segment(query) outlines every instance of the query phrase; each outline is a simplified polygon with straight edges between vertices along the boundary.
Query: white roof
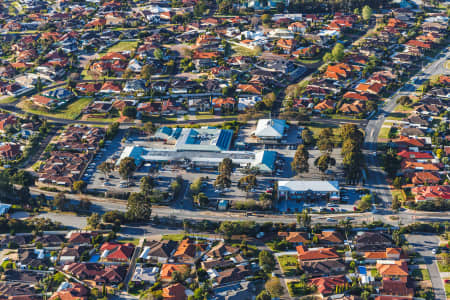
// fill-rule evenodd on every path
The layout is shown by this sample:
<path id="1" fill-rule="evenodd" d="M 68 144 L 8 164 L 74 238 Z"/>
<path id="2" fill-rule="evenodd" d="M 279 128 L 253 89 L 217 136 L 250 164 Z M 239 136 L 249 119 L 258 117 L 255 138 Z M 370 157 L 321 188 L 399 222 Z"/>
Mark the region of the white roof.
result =
<path id="1" fill-rule="evenodd" d="M 260 119 L 258 121 L 256 129 L 254 133 L 255 136 L 263 138 L 277 138 L 281 139 L 287 126 L 285 120 L 271 119 Z"/>
<path id="2" fill-rule="evenodd" d="M 339 185 L 338 181 L 278 181 L 278 190 L 281 192 L 304 192 L 308 191 L 319 192 L 339 192 Z"/>

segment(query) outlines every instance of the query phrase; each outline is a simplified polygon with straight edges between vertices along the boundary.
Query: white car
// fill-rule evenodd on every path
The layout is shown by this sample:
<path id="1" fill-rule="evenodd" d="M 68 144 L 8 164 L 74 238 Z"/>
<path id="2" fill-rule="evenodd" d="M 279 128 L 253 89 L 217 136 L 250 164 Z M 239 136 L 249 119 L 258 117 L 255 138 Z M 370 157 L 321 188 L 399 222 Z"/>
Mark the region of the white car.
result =
<path id="1" fill-rule="evenodd" d="M 432 254 L 435 255 L 436 255 L 436 249 L 432 249 Z"/>

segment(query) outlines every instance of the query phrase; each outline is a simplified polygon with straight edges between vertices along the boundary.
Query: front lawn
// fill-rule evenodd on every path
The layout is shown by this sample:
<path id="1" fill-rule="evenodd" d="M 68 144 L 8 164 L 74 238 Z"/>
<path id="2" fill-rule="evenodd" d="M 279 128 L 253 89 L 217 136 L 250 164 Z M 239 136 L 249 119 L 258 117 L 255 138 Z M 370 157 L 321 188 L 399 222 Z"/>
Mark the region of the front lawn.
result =
<path id="1" fill-rule="evenodd" d="M 436 262 L 438 263 L 438 267 L 440 272 L 450 272 L 450 265 L 446 265 L 441 261 Z"/>
<path id="2" fill-rule="evenodd" d="M 450 281 L 449 283 L 445 283 L 445 290 L 446 296 L 450 296 Z"/>
<path id="3" fill-rule="evenodd" d="M 414 271 L 413 269 L 412 275 L 416 280 L 421 281 L 426 280 L 430 280 L 430 276 L 429 273 L 427 269 L 415 269 Z"/>
<path id="4" fill-rule="evenodd" d="M 283 272 L 286 276 L 292 276 L 296 275 L 298 260 L 296 255 L 284 255 L 278 257 L 278 261 Z"/>

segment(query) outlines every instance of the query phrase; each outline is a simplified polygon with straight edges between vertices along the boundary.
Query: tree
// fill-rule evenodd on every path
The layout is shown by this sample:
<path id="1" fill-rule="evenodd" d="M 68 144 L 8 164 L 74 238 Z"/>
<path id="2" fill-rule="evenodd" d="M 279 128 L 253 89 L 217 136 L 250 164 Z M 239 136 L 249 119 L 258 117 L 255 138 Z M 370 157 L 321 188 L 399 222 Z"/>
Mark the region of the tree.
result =
<path id="1" fill-rule="evenodd" d="M 155 133 L 157 128 L 156 127 L 152 122 L 148 121 L 149 122 L 144 123 L 143 129 L 145 133 L 148 133 L 146 134 L 150 135 Z"/>
<path id="2" fill-rule="evenodd" d="M 265 285 L 265 289 L 269 292 L 272 297 L 276 298 L 282 296 L 284 292 L 283 286 L 281 284 L 280 279 L 276 277 L 272 277 L 267 281 Z"/>
<path id="3" fill-rule="evenodd" d="M 371 7 L 367 5 L 365 5 L 362 10 L 362 18 L 366 21 L 370 20 L 371 17 L 373 12 Z"/>
<path id="4" fill-rule="evenodd" d="M 270 272 L 274 270 L 276 263 L 275 259 L 273 255 L 273 254 L 268 251 L 264 250 L 262 250 L 259 254 L 259 263 L 262 269 L 266 272 Z"/>
<path id="5" fill-rule="evenodd" d="M 412 103 L 412 102 L 409 96 L 405 95 L 400 97 L 396 100 L 396 103 L 406 106 Z"/>
<path id="6" fill-rule="evenodd" d="M 261 20 L 264 25 L 267 25 L 271 23 L 272 22 L 272 18 L 271 15 L 267 14 L 263 14 L 261 17 Z"/>
<path id="7" fill-rule="evenodd" d="M 383 166 L 389 178 L 394 178 L 400 168 L 401 164 L 401 160 L 398 156 L 395 149 L 389 148 L 383 158 Z"/>
<path id="8" fill-rule="evenodd" d="M 99 170 L 106 176 L 113 170 L 114 166 L 112 163 L 105 161 L 98 166 L 98 170 Z"/>
<path id="9" fill-rule="evenodd" d="M 331 53 L 334 60 L 337 61 L 341 61 L 343 59 L 344 55 L 344 46 L 340 43 L 336 43 L 336 44 L 333 48 Z"/>
<path id="10" fill-rule="evenodd" d="M 84 197 L 82 197 L 79 202 L 79 208 L 82 210 L 89 211 L 90 208 L 92 204 L 90 200 L 88 198 Z"/>
<path id="11" fill-rule="evenodd" d="M 195 179 L 190 186 L 190 190 L 193 195 L 197 195 L 201 191 L 203 182 L 201 177 L 198 177 L 200 178 Z"/>
<path id="12" fill-rule="evenodd" d="M 313 143 L 314 139 L 313 140 L 313 135 L 312 131 L 307 128 L 306 128 L 302 130 L 302 134 L 301 134 L 303 142 L 303 144 L 309 145 Z"/>
<path id="13" fill-rule="evenodd" d="M 150 200 L 141 193 L 133 193 L 128 197 L 127 208 L 127 216 L 129 220 L 136 221 L 149 221 L 152 211 L 151 204 Z"/>
<path id="14" fill-rule="evenodd" d="M 146 65 L 144 65 L 141 70 L 141 78 L 147 80 L 149 80 L 154 72 L 152 65 L 148 64 Z"/>
<path id="15" fill-rule="evenodd" d="M 324 173 L 329 167 L 329 165 L 335 165 L 335 159 L 333 158 L 328 154 L 324 154 L 315 160 L 315 164 L 318 168 L 320 171 Z"/>
<path id="16" fill-rule="evenodd" d="M 77 181 L 75 181 L 72 185 L 72 189 L 76 192 L 81 193 L 83 192 L 87 185 L 85 181 L 81 180 Z"/>
<path id="17" fill-rule="evenodd" d="M 156 48 L 154 51 L 154 57 L 159 60 L 162 60 L 164 58 L 164 54 L 162 50 L 160 48 Z"/>
<path id="18" fill-rule="evenodd" d="M 396 177 L 393 181 L 393 186 L 398 189 L 400 189 L 402 187 L 403 183 L 403 178 L 401 177 Z"/>
<path id="19" fill-rule="evenodd" d="M 319 139 L 331 139 L 333 136 L 333 132 L 331 128 L 324 128 L 324 130 L 323 128 L 319 134 Z"/>
<path id="20" fill-rule="evenodd" d="M 132 176 L 136 169 L 136 166 L 134 158 L 128 157 L 121 159 L 119 166 L 119 173 L 122 178 L 128 180 Z"/>
<path id="21" fill-rule="evenodd" d="M 276 96 L 274 92 L 270 92 L 272 93 L 269 93 L 263 97 L 263 102 L 267 109 L 271 110 L 275 101 L 276 101 Z"/>
<path id="22" fill-rule="evenodd" d="M 371 194 L 367 194 L 363 196 L 362 196 L 360 200 L 358 202 L 357 206 L 360 211 L 366 211 L 370 209 L 372 205 L 373 195 Z"/>
<path id="23" fill-rule="evenodd" d="M 136 118 L 137 110 L 138 109 L 134 106 L 126 106 L 123 110 L 122 115 L 131 118 Z"/>
<path id="24" fill-rule="evenodd" d="M 333 60 L 333 56 L 330 52 L 326 52 L 328 53 L 325 53 L 322 59 L 325 62 L 329 62 Z"/>
<path id="25" fill-rule="evenodd" d="M 199 206 L 204 207 L 208 206 L 209 202 L 209 200 L 205 193 L 201 192 L 194 196 L 194 202 L 198 204 Z"/>
<path id="26" fill-rule="evenodd" d="M 220 174 L 224 175 L 228 177 L 230 177 L 232 172 L 232 160 L 229 158 L 224 158 L 220 164 L 218 169 L 219 173 Z"/>
<path id="27" fill-rule="evenodd" d="M 43 85 L 40 77 L 38 77 L 35 85 L 36 90 L 39 94 L 42 91 L 43 87 Z"/>
<path id="28" fill-rule="evenodd" d="M 218 188 L 223 189 L 226 187 L 230 187 L 231 185 L 231 181 L 229 177 L 222 174 L 219 174 L 214 182 L 214 187 Z"/>
<path id="29" fill-rule="evenodd" d="M 97 229 L 99 226 L 101 222 L 101 219 L 99 214 L 97 213 L 92 213 L 87 219 L 87 224 L 90 228 L 95 229 Z"/>
<path id="30" fill-rule="evenodd" d="M 261 292 L 261 293 L 257 295 L 256 300 L 271 300 L 272 298 L 269 292 L 265 290 L 264 290 L 262 291 Z"/>
<path id="31" fill-rule="evenodd" d="M 247 192 L 251 190 L 257 186 L 257 180 L 255 175 L 254 174 L 250 174 L 248 175 L 243 177 L 239 179 L 238 186 L 239 188 L 246 191 Z"/>
<path id="32" fill-rule="evenodd" d="M 154 182 L 153 178 L 147 175 L 148 176 L 143 176 L 140 181 L 140 186 L 141 194 L 142 192 L 145 196 L 149 196 L 152 192 L 152 190 L 154 186 Z"/>
<path id="33" fill-rule="evenodd" d="M 320 150 L 324 152 L 332 152 L 334 146 L 332 142 L 329 138 L 319 138 L 319 140 L 317 142 L 317 146 L 319 149 Z"/>
<path id="34" fill-rule="evenodd" d="M 66 206 L 69 202 L 69 200 L 68 200 L 63 192 L 60 192 L 54 197 L 53 202 L 53 206 L 57 208 L 59 210 L 64 210 Z"/>
<path id="35" fill-rule="evenodd" d="M 391 208 L 396 211 L 401 207 L 401 204 L 398 198 L 398 195 L 395 195 L 393 198 L 393 199 L 392 203 Z"/>
<path id="36" fill-rule="evenodd" d="M 303 145 L 299 145 L 294 156 L 291 166 L 292 169 L 296 174 L 308 172 L 309 170 L 309 163 L 308 165 L 309 154 L 304 145 L 302 144 Z"/>
<path id="37" fill-rule="evenodd" d="M 304 228 L 309 228 L 311 224 L 311 217 L 306 209 L 304 209 L 301 214 L 297 214 L 297 222 L 299 225 L 300 226 Z"/>

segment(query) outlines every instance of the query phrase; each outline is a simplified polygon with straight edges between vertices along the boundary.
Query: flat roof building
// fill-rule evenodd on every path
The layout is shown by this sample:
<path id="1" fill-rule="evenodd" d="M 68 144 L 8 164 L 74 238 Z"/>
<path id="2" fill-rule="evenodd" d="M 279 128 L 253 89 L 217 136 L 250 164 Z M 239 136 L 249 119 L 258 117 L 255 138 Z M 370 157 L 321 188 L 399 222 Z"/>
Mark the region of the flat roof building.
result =
<path id="1" fill-rule="evenodd" d="M 270 173 L 274 171 L 275 166 L 276 152 L 263 150 L 255 152 L 249 151 L 221 151 L 217 152 L 213 151 L 180 151 L 176 149 L 157 149 L 138 146 L 126 146 L 116 164 L 118 165 L 123 158 L 128 157 L 133 157 L 137 166 L 147 162 L 161 163 L 162 162 L 175 162 L 190 165 L 193 167 L 218 167 L 224 158 L 229 158 L 234 162 L 232 163 L 241 167 L 255 167 L 264 173 Z"/>
<path id="2" fill-rule="evenodd" d="M 330 200 L 340 200 L 339 191 L 339 181 L 278 181 L 278 199 L 281 200 L 316 200 L 316 199 L 329 197 Z"/>

